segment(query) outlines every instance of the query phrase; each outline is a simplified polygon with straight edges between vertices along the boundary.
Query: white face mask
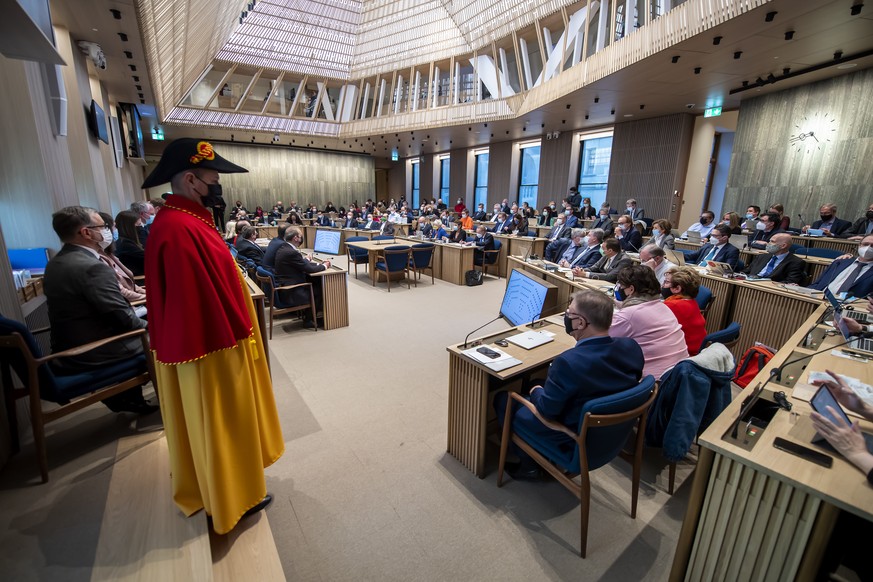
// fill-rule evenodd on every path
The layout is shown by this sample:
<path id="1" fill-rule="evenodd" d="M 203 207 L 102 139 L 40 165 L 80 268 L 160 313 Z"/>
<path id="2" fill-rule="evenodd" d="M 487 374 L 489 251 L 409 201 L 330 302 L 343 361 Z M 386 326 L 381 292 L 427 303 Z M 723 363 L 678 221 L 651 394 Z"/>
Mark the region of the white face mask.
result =
<path id="1" fill-rule="evenodd" d="M 766 230 L 766 224 L 762 221 L 760 221 L 756 223 L 756 229 L 762 231 Z"/>
<path id="2" fill-rule="evenodd" d="M 873 260 L 873 246 L 866 245 L 868 246 L 859 246 L 858 250 L 860 258 L 867 260 Z"/>
<path id="3" fill-rule="evenodd" d="M 102 241 L 98 243 L 101 248 L 105 249 L 112 244 L 113 240 L 112 233 L 109 228 L 103 228 L 99 231 L 102 237 Z"/>

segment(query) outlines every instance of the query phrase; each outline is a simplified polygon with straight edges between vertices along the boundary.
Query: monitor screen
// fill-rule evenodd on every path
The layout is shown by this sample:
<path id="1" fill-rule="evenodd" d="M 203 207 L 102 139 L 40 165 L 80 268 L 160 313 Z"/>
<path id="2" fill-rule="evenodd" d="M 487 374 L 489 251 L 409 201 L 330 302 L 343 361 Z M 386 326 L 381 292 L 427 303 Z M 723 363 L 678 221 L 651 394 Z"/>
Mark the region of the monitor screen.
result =
<path id="1" fill-rule="evenodd" d="M 517 326 L 529 323 L 541 316 L 548 289 L 543 283 L 536 280 L 517 270 L 513 269 L 509 277 L 503 300 L 500 309 L 500 315 L 505 318 L 513 325 Z"/>
<path id="2" fill-rule="evenodd" d="M 91 131 L 96 138 L 105 143 L 109 143 L 108 133 L 105 114 L 102 108 L 93 99 L 90 108 L 90 118 L 89 122 Z"/>
<path id="3" fill-rule="evenodd" d="M 317 230 L 313 250 L 316 252 L 333 255 L 339 255 L 341 232 L 337 230 Z"/>

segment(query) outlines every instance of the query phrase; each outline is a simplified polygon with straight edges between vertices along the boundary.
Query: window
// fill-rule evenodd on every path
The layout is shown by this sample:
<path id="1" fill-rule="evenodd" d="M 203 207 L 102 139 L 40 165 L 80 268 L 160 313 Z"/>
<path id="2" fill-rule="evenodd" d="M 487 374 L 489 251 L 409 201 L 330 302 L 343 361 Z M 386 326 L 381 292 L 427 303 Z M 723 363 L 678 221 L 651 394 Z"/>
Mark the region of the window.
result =
<path id="1" fill-rule="evenodd" d="M 417 160 L 411 163 L 412 175 L 411 194 L 412 204 L 412 208 L 418 208 L 420 204 L 420 164 Z"/>
<path id="2" fill-rule="evenodd" d="M 447 206 L 449 205 L 450 187 L 450 159 L 448 156 L 440 159 L 440 198 Z"/>
<path id="3" fill-rule="evenodd" d="M 607 186 L 612 143 L 612 135 L 584 139 L 583 137 L 580 149 L 580 155 L 578 189 L 580 194 L 583 198 L 590 198 L 592 207 L 597 208 L 606 200 Z"/>
<path id="4" fill-rule="evenodd" d="M 485 152 L 475 154 L 475 180 L 474 203 L 474 208 L 477 208 L 480 203 L 487 207 L 487 192 L 488 178 L 489 152 Z"/>
<path id="5" fill-rule="evenodd" d="M 522 146 L 521 152 L 521 156 L 519 188 L 519 198 L 518 203 L 520 207 L 525 201 L 533 208 L 537 208 L 538 183 L 540 162 L 540 154 L 541 148 L 539 144 L 527 146 Z"/>

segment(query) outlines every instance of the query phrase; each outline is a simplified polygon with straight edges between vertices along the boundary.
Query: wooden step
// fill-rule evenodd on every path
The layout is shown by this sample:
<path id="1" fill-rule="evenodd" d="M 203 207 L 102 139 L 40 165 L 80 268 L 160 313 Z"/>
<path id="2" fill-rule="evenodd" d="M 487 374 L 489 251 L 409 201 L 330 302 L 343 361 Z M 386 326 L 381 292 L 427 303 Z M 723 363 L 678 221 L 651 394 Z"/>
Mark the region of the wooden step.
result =
<path id="1" fill-rule="evenodd" d="M 213 581 L 212 560 L 206 516 L 202 511 L 189 518 L 184 517 L 172 500 L 167 444 L 162 432 L 153 432 L 122 439 L 119 443 L 104 511 L 91 580 L 125 580 L 159 581 L 188 580 Z"/>
<path id="2" fill-rule="evenodd" d="M 213 577 L 216 582 L 235 582 L 241 580 L 256 580 L 260 582 L 285 581 L 284 573 L 266 513 L 262 511 L 254 516 L 241 520 L 235 528 L 226 535 L 220 535 L 210 532 L 213 567 Z"/>

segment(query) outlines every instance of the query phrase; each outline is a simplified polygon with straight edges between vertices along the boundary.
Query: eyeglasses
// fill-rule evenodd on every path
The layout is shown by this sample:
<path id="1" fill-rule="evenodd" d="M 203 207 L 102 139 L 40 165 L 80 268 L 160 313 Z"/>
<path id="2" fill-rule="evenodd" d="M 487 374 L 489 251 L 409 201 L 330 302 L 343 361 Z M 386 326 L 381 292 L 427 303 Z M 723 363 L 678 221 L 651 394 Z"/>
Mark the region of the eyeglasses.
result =
<path id="1" fill-rule="evenodd" d="M 92 229 L 99 229 L 108 228 L 109 226 L 108 224 L 104 223 L 105 224 L 97 225 L 85 226 L 85 228 Z"/>

